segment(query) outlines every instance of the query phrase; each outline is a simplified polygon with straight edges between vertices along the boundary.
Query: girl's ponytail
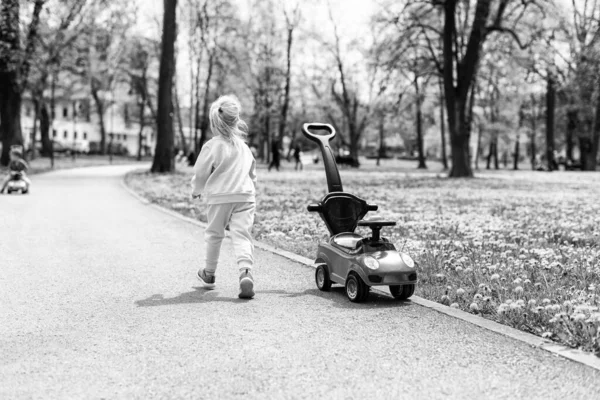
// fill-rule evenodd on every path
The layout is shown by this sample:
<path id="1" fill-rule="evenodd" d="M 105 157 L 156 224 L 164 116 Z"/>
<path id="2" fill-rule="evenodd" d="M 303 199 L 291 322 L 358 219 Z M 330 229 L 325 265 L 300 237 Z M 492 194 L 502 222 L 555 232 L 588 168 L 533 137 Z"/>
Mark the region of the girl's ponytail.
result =
<path id="1" fill-rule="evenodd" d="M 248 128 L 246 123 L 240 119 L 241 105 L 238 99 L 232 95 L 226 95 L 218 98 L 211 106 L 209 113 L 210 124 L 213 134 L 218 134 L 230 141 L 240 140 L 244 141 L 247 136 L 247 132 Z"/>

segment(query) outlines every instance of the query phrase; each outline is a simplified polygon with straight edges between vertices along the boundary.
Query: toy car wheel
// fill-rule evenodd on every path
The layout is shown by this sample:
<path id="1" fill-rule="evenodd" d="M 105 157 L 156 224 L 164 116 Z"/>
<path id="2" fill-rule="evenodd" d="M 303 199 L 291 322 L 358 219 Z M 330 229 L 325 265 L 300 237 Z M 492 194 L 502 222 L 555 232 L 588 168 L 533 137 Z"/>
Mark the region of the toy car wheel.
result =
<path id="1" fill-rule="evenodd" d="M 361 302 L 365 301 L 368 296 L 370 287 L 364 283 L 360 277 L 353 273 L 347 277 L 345 288 L 347 296 L 351 302 Z"/>
<path id="2" fill-rule="evenodd" d="M 415 285 L 413 284 L 410 284 L 406 285 L 399 285 L 389 286 L 390 292 L 395 299 L 402 300 L 406 300 L 411 297 L 414 293 L 415 289 Z"/>
<path id="3" fill-rule="evenodd" d="M 319 265 L 316 270 L 315 274 L 315 278 L 316 284 L 319 290 L 324 291 L 329 291 L 331 287 L 332 283 L 329 274 L 328 269 L 326 265 Z"/>

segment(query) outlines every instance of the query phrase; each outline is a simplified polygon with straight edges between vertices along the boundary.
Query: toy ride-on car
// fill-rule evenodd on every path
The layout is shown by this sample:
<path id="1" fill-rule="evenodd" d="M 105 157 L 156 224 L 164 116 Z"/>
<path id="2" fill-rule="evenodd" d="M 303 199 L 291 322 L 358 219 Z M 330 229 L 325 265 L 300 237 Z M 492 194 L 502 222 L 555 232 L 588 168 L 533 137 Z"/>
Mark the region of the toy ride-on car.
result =
<path id="1" fill-rule="evenodd" d="M 407 254 L 399 252 L 389 240 L 380 236 L 380 232 L 383 227 L 396 225 L 395 221 L 371 220 L 362 220 L 368 211 L 375 211 L 379 208 L 352 194 L 344 192 L 333 152 L 328 142 L 337 134 L 331 125 L 316 123 L 303 124 L 302 130 L 305 136 L 319 145 L 322 154 L 329 193 L 318 203 L 308 205 L 308 212 L 318 212 L 331 234 L 328 241 L 319 243 L 317 252 L 315 280 L 318 288 L 323 291 L 328 291 L 333 283 L 344 285 L 348 299 L 353 302 L 362 302 L 368 297 L 371 286 L 388 286 L 393 297 L 404 301 L 413 295 L 417 281 L 417 273 L 413 259 Z M 371 228 L 371 237 L 364 237 L 354 232 L 358 225 Z"/>
<path id="2" fill-rule="evenodd" d="M 18 175 L 15 175 L 8 181 L 6 189 L 7 194 L 10 194 L 14 192 L 19 192 L 22 194 L 27 194 L 28 192 L 28 186 L 26 182 Z"/>

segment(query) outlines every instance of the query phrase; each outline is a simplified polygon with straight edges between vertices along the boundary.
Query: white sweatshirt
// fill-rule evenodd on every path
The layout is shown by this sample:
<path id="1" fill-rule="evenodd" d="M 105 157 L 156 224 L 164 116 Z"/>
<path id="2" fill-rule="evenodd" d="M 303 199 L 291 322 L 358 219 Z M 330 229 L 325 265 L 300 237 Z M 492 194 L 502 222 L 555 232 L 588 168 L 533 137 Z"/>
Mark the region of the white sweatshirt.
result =
<path id="1" fill-rule="evenodd" d="M 192 180 L 192 196 L 203 195 L 208 204 L 214 204 L 248 202 L 255 202 L 256 172 L 256 162 L 248 146 L 240 140 L 229 141 L 219 136 L 216 136 L 204 144 L 194 166 L 194 176 Z"/>

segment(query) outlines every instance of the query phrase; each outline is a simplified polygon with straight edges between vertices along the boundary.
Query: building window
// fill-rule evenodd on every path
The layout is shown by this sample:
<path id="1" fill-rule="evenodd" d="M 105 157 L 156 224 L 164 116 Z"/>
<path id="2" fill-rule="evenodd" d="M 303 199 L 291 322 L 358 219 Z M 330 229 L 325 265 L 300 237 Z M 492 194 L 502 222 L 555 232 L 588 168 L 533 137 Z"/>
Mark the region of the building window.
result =
<path id="1" fill-rule="evenodd" d="M 77 139 L 77 131 L 74 131 L 73 138 L 73 139 Z"/>
<path id="2" fill-rule="evenodd" d="M 68 132 L 65 130 L 63 134 L 63 137 L 66 139 L 68 135 Z"/>
<path id="3" fill-rule="evenodd" d="M 57 137 L 57 130 L 55 129 L 53 129 L 53 137 Z"/>
<path id="4" fill-rule="evenodd" d="M 84 132 L 83 135 L 83 139 L 86 140 L 87 140 L 87 132 Z"/>
<path id="5" fill-rule="evenodd" d="M 68 117 L 68 109 L 69 108 L 65 107 L 63 109 L 63 117 L 66 118 Z"/>

